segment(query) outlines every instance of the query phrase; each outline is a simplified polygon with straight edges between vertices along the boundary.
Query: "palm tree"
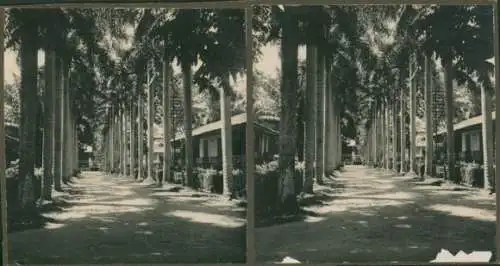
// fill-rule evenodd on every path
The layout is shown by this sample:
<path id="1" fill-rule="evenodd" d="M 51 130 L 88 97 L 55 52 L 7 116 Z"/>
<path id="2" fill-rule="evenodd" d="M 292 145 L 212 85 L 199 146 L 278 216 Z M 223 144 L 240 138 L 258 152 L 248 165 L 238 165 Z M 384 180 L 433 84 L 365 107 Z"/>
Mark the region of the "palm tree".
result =
<path id="1" fill-rule="evenodd" d="M 163 60 L 163 102 L 163 141 L 164 145 L 163 154 L 163 175 L 159 183 L 162 184 L 162 181 L 171 181 L 171 175 L 170 171 L 171 165 L 171 143 L 170 141 L 172 136 L 171 121 L 171 114 L 172 90 L 170 85 L 170 81 L 172 77 L 172 70 L 170 64 L 171 59 L 170 58 L 167 51 L 165 49 L 165 54 Z"/>
<path id="2" fill-rule="evenodd" d="M 304 151 L 305 163 L 303 192 L 309 193 L 313 193 L 313 182 L 315 174 L 314 163 L 315 165 L 316 144 L 317 100 L 319 99 L 316 91 L 318 90 L 317 81 L 317 63 L 318 55 L 317 47 L 313 44 L 307 44 L 306 61 L 306 69 L 307 73 L 306 82 L 306 106 L 310 107 L 306 109 L 305 132 Z"/>
<path id="3" fill-rule="evenodd" d="M 417 104 L 416 93 L 416 73 L 418 72 L 418 68 L 416 54 L 413 54 L 409 61 L 409 85 L 410 93 L 409 97 L 410 113 L 410 138 L 409 171 L 409 175 L 416 175 L 416 120 L 417 116 L 416 109 Z"/>
<path id="4" fill-rule="evenodd" d="M 298 58 L 298 49 L 299 41 L 296 35 L 298 28 L 298 21 L 295 9 L 294 7 L 285 7 L 282 13 L 281 54 L 281 65 L 282 73 L 280 87 L 281 85 L 281 104 L 280 137 L 279 166 L 280 174 L 278 186 L 278 209 L 284 212 L 288 212 L 295 213 L 298 209 L 294 183 L 295 159 L 296 152 L 295 147 L 296 137 L 295 133 L 296 129 L 296 98 L 298 86 L 297 72 Z"/>
<path id="5" fill-rule="evenodd" d="M 447 165 L 448 172 L 447 173 L 447 179 L 450 180 L 456 181 L 457 176 L 455 173 L 455 150 L 453 122 L 454 114 L 454 109 L 453 102 L 454 104 L 453 91 L 453 79 L 452 75 L 453 67 L 452 63 L 451 58 L 443 58 L 444 73 L 445 79 L 445 95 L 446 117 L 446 133 L 447 139 L 446 143 Z"/>
<path id="6" fill-rule="evenodd" d="M 431 71 L 431 59 L 429 55 L 425 55 L 424 59 L 425 91 L 425 118 L 426 134 L 425 157 L 425 174 L 428 176 L 432 176 L 433 172 L 433 167 L 432 165 L 434 152 L 433 149 L 433 131 L 432 112 L 433 108 L 432 103 Z"/>
<path id="7" fill-rule="evenodd" d="M 18 182 L 19 188 L 17 194 L 22 211 L 33 209 L 35 203 L 33 186 L 35 182 L 34 169 L 35 160 L 34 147 L 36 119 L 36 114 L 30 109 L 34 106 L 37 106 L 37 74 L 38 70 L 37 63 L 37 55 L 38 49 L 37 45 L 38 37 L 38 27 L 36 19 L 40 17 L 36 10 L 27 10 L 11 9 L 9 18 L 16 21 L 17 29 L 11 30 L 12 41 L 18 43 L 19 49 L 21 68 L 21 88 L 20 92 L 21 112 L 20 152 L 19 165 L 19 175 Z"/>
<path id="8" fill-rule="evenodd" d="M 54 112 L 54 100 L 55 96 L 54 91 L 55 81 L 55 52 L 51 49 L 47 49 L 45 53 L 45 80 L 44 103 L 45 126 L 44 127 L 44 159 L 43 157 L 44 165 L 43 167 L 44 171 L 41 200 L 51 200 L 53 179 L 53 170 L 54 146 L 54 131 L 55 127 Z"/>

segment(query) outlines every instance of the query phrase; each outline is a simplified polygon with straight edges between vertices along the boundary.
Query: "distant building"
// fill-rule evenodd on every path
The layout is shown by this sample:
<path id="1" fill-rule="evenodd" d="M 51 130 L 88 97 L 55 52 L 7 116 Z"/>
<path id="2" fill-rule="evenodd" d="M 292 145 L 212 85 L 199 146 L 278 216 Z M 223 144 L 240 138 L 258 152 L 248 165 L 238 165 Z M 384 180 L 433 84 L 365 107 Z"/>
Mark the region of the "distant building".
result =
<path id="1" fill-rule="evenodd" d="M 460 122 L 454 125 L 454 130 L 455 152 L 458 159 L 465 162 L 474 162 L 482 164 L 483 162 L 483 157 L 482 150 L 483 152 L 482 137 L 482 114 Z M 436 134 L 435 138 L 442 148 L 436 152 L 440 154 L 445 153 L 446 130 L 441 130 Z M 495 122 L 492 126 L 493 136 L 493 142 L 492 140 L 493 149 L 495 149 Z M 492 120 L 495 121 L 496 113 L 494 110 L 492 113 Z M 493 151 L 493 158 L 495 157 L 495 153 Z"/>
<path id="2" fill-rule="evenodd" d="M 192 133 L 193 139 L 193 156 L 196 165 L 205 168 L 211 167 L 218 169 L 222 169 L 222 150 L 221 133 L 222 121 L 215 122 L 193 129 Z M 272 156 L 278 152 L 278 143 L 279 133 L 276 129 L 278 120 L 269 118 L 261 118 L 254 122 L 255 138 L 254 148 L 255 148 L 256 163 L 272 159 Z M 231 117 L 232 131 L 233 164 L 235 168 L 244 168 L 246 148 L 246 127 L 247 117 L 245 113 L 237 115 Z M 180 164 L 184 163 L 184 134 L 177 134 L 172 142 L 173 158 L 175 163 Z M 155 160 L 163 161 L 163 131 L 162 127 L 156 125 L 154 129 L 154 150 Z"/>

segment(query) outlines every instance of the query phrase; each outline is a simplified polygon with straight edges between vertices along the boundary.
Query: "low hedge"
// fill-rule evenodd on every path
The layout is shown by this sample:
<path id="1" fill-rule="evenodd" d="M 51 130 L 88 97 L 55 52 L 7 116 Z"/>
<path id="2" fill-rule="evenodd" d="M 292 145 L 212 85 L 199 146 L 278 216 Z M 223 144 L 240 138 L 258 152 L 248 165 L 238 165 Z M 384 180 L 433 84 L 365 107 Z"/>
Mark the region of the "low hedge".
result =
<path id="1" fill-rule="evenodd" d="M 223 190 L 223 172 L 212 168 L 197 168 L 195 172 L 195 179 L 196 187 L 203 191 L 214 193 L 222 194 Z M 246 174 L 243 170 L 239 169 L 233 169 L 232 174 L 233 188 L 233 192 L 236 197 L 246 197 Z"/>

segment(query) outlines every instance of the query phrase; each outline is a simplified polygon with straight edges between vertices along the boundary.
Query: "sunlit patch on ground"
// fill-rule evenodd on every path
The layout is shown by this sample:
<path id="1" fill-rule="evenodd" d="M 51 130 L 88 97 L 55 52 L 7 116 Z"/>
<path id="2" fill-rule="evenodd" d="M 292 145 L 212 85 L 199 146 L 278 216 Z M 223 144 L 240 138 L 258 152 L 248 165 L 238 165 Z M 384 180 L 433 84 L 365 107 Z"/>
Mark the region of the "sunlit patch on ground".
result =
<path id="1" fill-rule="evenodd" d="M 231 228 L 235 228 L 243 226 L 245 224 L 245 220 L 240 218 L 222 215 L 206 213 L 204 212 L 198 212 L 177 210 L 164 214 L 167 216 L 173 216 L 190 220 L 190 221 L 198 223 L 205 223 L 217 226 Z"/>
<path id="2" fill-rule="evenodd" d="M 363 198 L 359 199 L 353 198 L 346 198 L 342 199 L 336 199 L 328 205 L 324 206 L 319 206 L 304 207 L 305 210 L 314 212 L 319 214 L 323 214 L 339 212 L 349 211 L 355 208 L 369 208 L 378 207 L 397 206 L 411 203 L 411 201 L 404 200 L 394 200 L 371 198 Z"/>
<path id="3" fill-rule="evenodd" d="M 427 208 L 431 210 L 443 212 L 452 215 L 467 218 L 478 220 L 495 222 L 496 216 L 494 211 L 487 210 L 483 209 L 447 204 L 435 204 L 428 207 Z"/>
<path id="4" fill-rule="evenodd" d="M 398 224 L 394 225 L 394 227 L 399 228 L 404 228 L 409 229 L 407 228 L 411 228 L 413 227 L 409 224 Z"/>
<path id="5" fill-rule="evenodd" d="M 135 232 L 138 234 L 147 235 L 153 235 L 153 232 L 148 230 L 140 230 Z"/>
<path id="6" fill-rule="evenodd" d="M 62 221 L 74 219 L 80 219 L 85 218 L 89 216 L 95 215 L 113 213 L 138 212 L 154 209 L 151 207 L 140 207 L 128 206 L 110 205 L 106 206 L 102 205 L 89 205 L 87 206 L 75 206 L 61 212 L 53 212 L 44 214 L 43 216 L 53 219 Z"/>
<path id="7" fill-rule="evenodd" d="M 370 195 L 364 195 L 363 197 L 376 199 L 380 199 L 399 200 L 411 200 L 415 198 L 416 196 L 416 194 L 415 193 L 403 192 L 392 192 L 394 193 L 389 193 Z"/>
<path id="8" fill-rule="evenodd" d="M 320 222 L 325 220 L 327 218 L 321 217 L 316 217 L 308 216 L 307 218 L 306 216 L 305 222 L 312 223 Z"/>
<path id="9" fill-rule="evenodd" d="M 44 228 L 49 230 L 62 228 L 63 226 L 64 228 L 65 224 L 57 223 L 46 223 L 44 227 Z"/>

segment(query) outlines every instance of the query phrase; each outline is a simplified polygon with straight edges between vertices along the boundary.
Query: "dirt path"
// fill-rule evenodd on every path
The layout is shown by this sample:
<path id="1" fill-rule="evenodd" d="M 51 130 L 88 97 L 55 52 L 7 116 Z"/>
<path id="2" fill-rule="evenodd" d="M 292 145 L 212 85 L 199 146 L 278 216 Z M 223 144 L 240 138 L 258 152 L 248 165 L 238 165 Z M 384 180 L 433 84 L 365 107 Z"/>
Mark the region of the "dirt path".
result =
<path id="1" fill-rule="evenodd" d="M 267 227 L 258 228 L 256 238 L 257 262 L 277 262 L 287 255 L 304 262 L 324 263 L 328 262 L 341 263 L 354 263 L 373 262 L 394 263 L 398 262 L 423 263 L 433 260 L 442 247 L 456 253 L 461 249 L 467 252 L 476 251 L 494 250 L 495 223 L 495 203 L 494 196 L 478 190 L 458 190 L 456 186 L 445 185 L 437 186 L 412 181 L 407 177 L 397 176 L 384 171 L 353 166 L 346 167 L 345 171 L 327 185 L 315 189 L 323 194 L 322 204 L 315 204 L 305 208 L 315 214 L 302 221 Z"/>
<path id="2" fill-rule="evenodd" d="M 68 193 L 57 196 L 67 202 L 63 209 L 45 215 L 58 221 L 55 223 L 48 223 L 41 229 L 13 233 L 9 235 L 9 260 L 33 264 L 62 264 L 77 263 L 81 264 L 100 263 L 220 263 L 226 262 L 241 263 L 245 262 L 245 210 L 235 204 L 208 194 L 185 191 L 173 192 L 174 187 L 154 188 L 138 184 L 127 178 L 114 177 L 95 172 L 86 172 L 72 185 Z"/>

